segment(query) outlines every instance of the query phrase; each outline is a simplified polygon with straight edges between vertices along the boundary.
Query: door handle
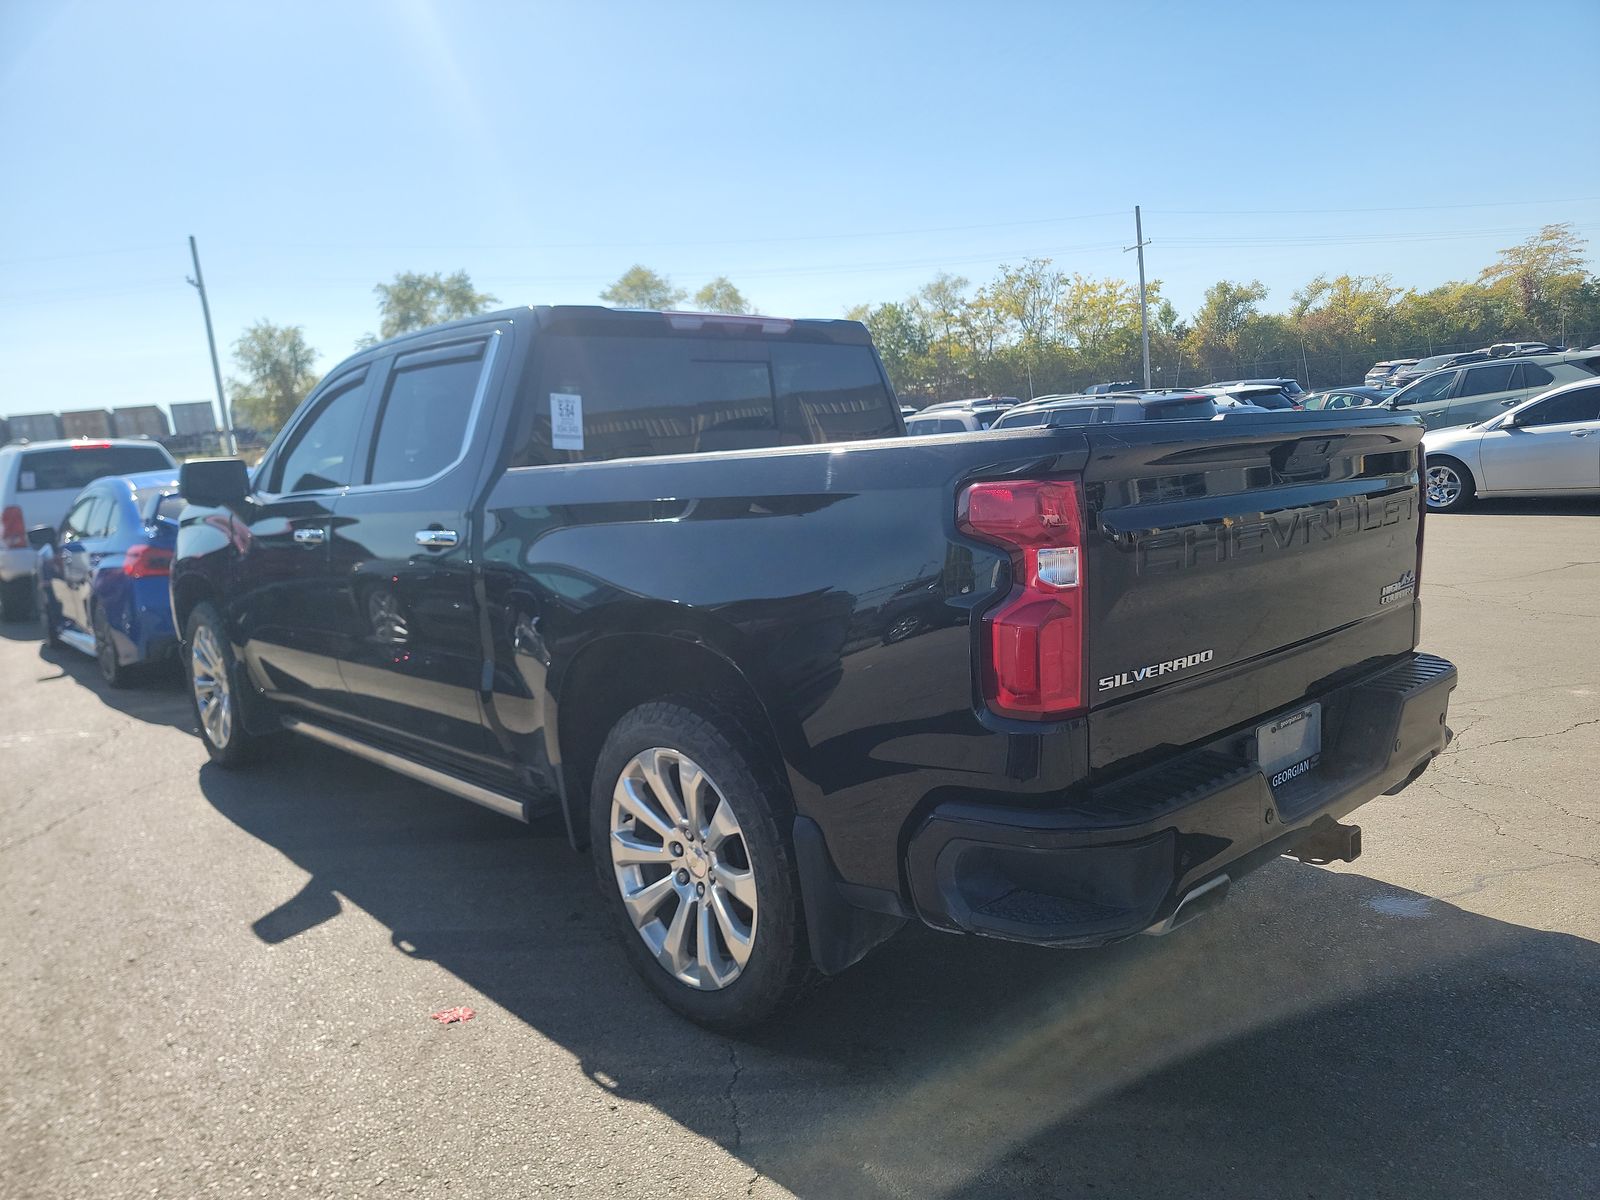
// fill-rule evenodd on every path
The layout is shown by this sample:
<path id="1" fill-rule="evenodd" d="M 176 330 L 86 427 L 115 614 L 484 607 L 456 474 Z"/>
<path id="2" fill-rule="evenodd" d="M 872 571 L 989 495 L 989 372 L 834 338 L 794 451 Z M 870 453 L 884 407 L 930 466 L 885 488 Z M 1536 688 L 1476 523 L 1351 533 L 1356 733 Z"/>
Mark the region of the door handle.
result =
<path id="1" fill-rule="evenodd" d="M 455 547 L 459 540 L 457 531 L 431 528 L 416 531 L 415 536 L 416 545 L 433 549 Z"/>
<path id="2" fill-rule="evenodd" d="M 320 546 L 326 541 L 326 530 L 319 527 L 304 527 L 293 530 L 293 539 L 296 544 L 306 546 Z"/>

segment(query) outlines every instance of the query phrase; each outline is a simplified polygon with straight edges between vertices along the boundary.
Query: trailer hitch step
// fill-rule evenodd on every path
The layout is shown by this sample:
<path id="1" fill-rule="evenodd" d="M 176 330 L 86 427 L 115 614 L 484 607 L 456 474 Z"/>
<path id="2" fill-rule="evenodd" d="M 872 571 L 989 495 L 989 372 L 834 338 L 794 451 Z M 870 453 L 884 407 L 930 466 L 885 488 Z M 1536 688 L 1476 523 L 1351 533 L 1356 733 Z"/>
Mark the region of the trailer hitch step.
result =
<path id="1" fill-rule="evenodd" d="M 1349 863 L 1355 861 L 1362 853 L 1361 830 L 1360 826 L 1342 824 L 1329 819 L 1314 825 L 1306 837 L 1286 853 L 1302 862 L 1315 865 L 1325 865 L 1337 861 Z"/>

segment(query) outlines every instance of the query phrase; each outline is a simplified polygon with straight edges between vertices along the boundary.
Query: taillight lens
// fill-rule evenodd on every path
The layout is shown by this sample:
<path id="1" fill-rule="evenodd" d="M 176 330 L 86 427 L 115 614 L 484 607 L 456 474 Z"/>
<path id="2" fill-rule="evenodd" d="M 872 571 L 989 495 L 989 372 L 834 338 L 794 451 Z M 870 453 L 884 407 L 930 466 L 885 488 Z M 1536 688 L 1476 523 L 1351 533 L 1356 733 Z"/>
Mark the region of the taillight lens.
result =
<path id="1" fill-rule="evenodd" d="M 130 548 L 126 553 L 123 564 L 123 573 L 132 578 L 143 578 L 169 575 L 173 556 L 172 550 L 148 545 L 140 545 Z"/>
<path id="2" fill-rule="evenodd" d="M 984 618 L 986 660 L 982 670 L 984 697 L 998 713 L 1031 719 L 1060 719 L 1084 710 L 1085 684 L 1083 573 L 1084 562 L 1083 511 L 1078 484 L 1060 481 L 981 482 L 962 491 L 957 522 L 964 532 L 1007 549 L 1012 559 L 1015 584 L 1007 598 Z"/>
<path id="3" fill-rule="evenodd" d="M 29 544 L 22 510 L 16 505 L 5 506 L 0 515 L 0 538 L 7 549 L 26 549 Z"/>

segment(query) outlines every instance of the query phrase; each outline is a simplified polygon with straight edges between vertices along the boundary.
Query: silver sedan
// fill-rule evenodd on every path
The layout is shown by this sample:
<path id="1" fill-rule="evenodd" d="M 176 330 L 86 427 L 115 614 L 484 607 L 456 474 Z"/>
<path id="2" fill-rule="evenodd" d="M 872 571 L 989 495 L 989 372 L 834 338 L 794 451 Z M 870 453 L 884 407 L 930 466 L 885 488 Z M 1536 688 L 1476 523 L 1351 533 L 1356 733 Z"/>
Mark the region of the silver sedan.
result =
<path id="1" fill-rule="evenodd" d="M 1591 379 L 1550 389 L 1503 413 L 1475 425 L 1429 431 L 1424 437 L 1427 466 L 1427 501 L 1430 511 L 1456 511 L 1478 496 L 1575 496 L 1600 493 L 1600 380 Z"/>

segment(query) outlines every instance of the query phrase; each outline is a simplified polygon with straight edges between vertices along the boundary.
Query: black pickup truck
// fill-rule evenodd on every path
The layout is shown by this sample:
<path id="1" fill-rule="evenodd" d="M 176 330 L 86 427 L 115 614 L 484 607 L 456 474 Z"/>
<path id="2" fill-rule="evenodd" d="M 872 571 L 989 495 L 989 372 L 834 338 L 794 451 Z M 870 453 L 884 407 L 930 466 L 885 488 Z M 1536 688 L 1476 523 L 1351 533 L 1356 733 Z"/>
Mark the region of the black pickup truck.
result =
<path id="1" fill-rule="evenodd" d="M 1338 820 L 1369 799 L 1401 790 L 1444 748 L 1452 664 L 1417 651 L 1423 515 L 1418 422 L 1390 412 L 1276 413 L 909 438 L 878 358 L 860 324 L 541 307 L 502 312 L 389 340 L 337 366 L 286 425 L 251 475 L 236 459 L 188 463 L 172 597 L 201 732 L 213 759 L 232 767 L 288 731 L 333 745 L 514 817 L 560 813 L 575 847 L 591 846 L 603 897 L 642 976 L 682 1014 L 724 1029 L 762 1020 L 819 975 L 840 972 L 910 919 L 938 928 L 1057 946 L 1090 946 L 1173 927 L 1221 898 L 1231 879 L 1276 855 L 1349 860 L 1359 852 L 1359 830 Z"/>

